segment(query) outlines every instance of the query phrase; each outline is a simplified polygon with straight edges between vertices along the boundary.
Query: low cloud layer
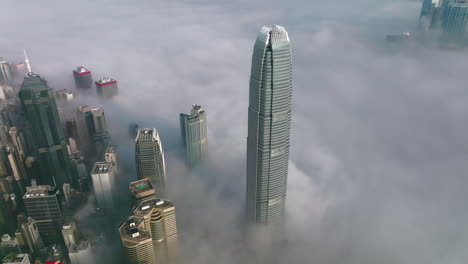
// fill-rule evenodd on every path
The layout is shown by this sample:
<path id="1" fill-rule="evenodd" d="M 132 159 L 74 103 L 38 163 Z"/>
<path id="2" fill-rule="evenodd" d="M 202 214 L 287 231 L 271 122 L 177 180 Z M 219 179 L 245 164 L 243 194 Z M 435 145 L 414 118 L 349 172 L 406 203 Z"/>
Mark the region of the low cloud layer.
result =
<path id="1" fill-rule="evenodd" d="M 468 214 L 466 209 L 468 178 L 468 108 L 467 75 L 463 73 L 468 57 L 466 53 L 415 47 L 397 50 L 385 47 L 385 34 L 416 30 L 421 2 L 398 0 L 319 1 L 315 0 L 261 1 L 90 1 L 84 0 L 79 2 L 47 1 L 25 3 L 17 0 L 4 6 L 0 20 L 3 36 L 0 40 L 0 55 L 12 61 L 21 61 L 23 47 L 27 49 L 34 69 L 55 88 L 73 88 L 71 71 L 80 64 L 93 70 L 94 79 L 108 74 L 119 81 L 120 94 L 115 100 L 100 102 L 91 96 L 78 95 L 79 102 L 104 105 L 112 135 L 117 139 L 128 167 L 132 166 L 133 142 L 126 137 L 128 123 L 132 122 L 159 129 L 167 154 L 168 180 L 177 209 L 180 237 L 186 257 L 193 263 L 248 263 L 247 259 L 266 252 L 247 243 L 240 224 L 244 207 L 248 88 L 252 48 L 258 30 L 265 24 L 283 24 L 288 31 L 293 42 L 294 78 L 292 139 L 288 199 L 288 243 L 276 246 L 270 263 L 371 264 L 415 263 L 452 264 L 465 263 L 468 258 Z M 206 166 L 190 173 L 181 165 L 178 114 L 189 110 L 191 103 L 201 104 L 208 112 L 210 158 Z M 136 176 L 129 173 L 128 182 Z"/>

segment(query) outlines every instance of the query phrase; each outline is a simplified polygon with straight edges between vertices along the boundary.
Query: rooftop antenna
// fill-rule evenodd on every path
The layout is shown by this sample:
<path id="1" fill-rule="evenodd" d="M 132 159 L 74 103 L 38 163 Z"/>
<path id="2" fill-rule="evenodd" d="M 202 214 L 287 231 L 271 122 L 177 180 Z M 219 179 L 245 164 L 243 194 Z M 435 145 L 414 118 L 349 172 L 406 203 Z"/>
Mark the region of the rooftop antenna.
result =
<path id="1" fill-rule="evenodd" d="M 27 56 L 26 50 L 24 50 L 25 62 L 27 66 L 29 76 L 30 75 L 32 74 L 31 64 L 30 66 L 30 61 Z"/>

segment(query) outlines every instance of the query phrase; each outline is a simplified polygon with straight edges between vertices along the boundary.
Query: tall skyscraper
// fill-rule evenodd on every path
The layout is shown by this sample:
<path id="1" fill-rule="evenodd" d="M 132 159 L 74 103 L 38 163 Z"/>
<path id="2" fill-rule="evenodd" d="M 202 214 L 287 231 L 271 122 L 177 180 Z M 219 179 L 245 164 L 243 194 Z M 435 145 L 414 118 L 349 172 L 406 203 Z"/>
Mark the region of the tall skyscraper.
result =
<path id="1" fill-rule="evenodd" d="M 63 219 L 62 215 L 61 200 L 62 198 L 58 189 L 49 185 L 43 186 L 34 186 L 26 187 L 27 191 L 23 198 L 26 211 L 29 216 L 35 220 L 41 237 L 46 245 L 50 245 L 61 242 L 62 240 L 60 229 Z"/>
<path id="2" fill-rule="evenodd" d="M 249 222 L 265 224 L 269 225 L 281 221 L 285 212 L 289 156 L 292 88 L 292 60 L 290 39 L 287 32 L 282 26 L 263 26 L 258 36 L 255 43 L 252 59 L 248 116 L 247 163 L 247 206 L 247 217 Z"/>
<path id="3" fill-rule="evenodd" d="M 128 263 L 132 264 L 169 263 L 174 263 L 177 258 L 177 233 L 175 209 L 171 201 L 155 198 L 143 201 L 135 207 L 133 214 L 129 219 L 121 224 L 119 228 L 121 239 L 126 251 Z"/>
<path id="4" fill-rule="evenodd" d="M 99 95 L 105 98 L 109 98 L 114 96 L 117 94 L 118 90 L 117 81 L 109 77 L 104 77 L 95 83 L 98 95 Z"/>
<path id="5" fill-rule="evenodd" d="M 53 91 L 47 86 L 46 81 L 36 74 L 32 72 L 29 64 L 29 60 L 26 58 L 29 72 L 24 79 L 19 94 L 19 98 L 27 121 L 31 130 L 34 147 L 39 164 L 40 171 L 38 180 L 40 184 L 55 185 L 61 187 L 63 183 L 71 183 L 71 173 L 70 162 L 61 122 L 59 116 Z"/>
<path id="6" fill-rule="evenodd" d="M 118 158 L 117 147 L 116 145 L 112 145 L 107 148 L 105 154 L 105 161 L 112 164 L 115 174 L 118 174 L 119 172 L 119 166 Z"/>
<path id="7" fill-rule="evenodd" d="M 129 189 L 131 194 L 136 202 L 140 202 L 146 200 L 151 199 L 156 197 L 156 192 L 152 185 L 150 180 L 148 179 L 143 179 L 141 180 L 135 181 L 130 183 L 129 185 Z"/>
<path id="8" fill-rule="evenodd" d="M 164 153 L 159 135 L 155 128 L 144 128 L 138 130 L 137 136 L 135 142 L 135 151 L 137 174 L 139 179 L 147 178 L 151 180 L 154 187 L 158 193 L 164 193 L 165 190 L 166 176 Z"/>
<path id="9" fill-rule="evenodd" d="M 91 71 L 82 66 L 78 66 L 73 72 L 74 77 L 76 86 L 78 88 L 84 88 L 86 89 L 91 88 L 92 84 L 92 78 Z"/>
<path id="10" fill-rule="evenodd" d="M 105 211 L 109 213 L 115 206 L 113 197 L 115 190 L 115 177 L 112 165 L 111 163 L 103 162 L 96 162 L 94 167 L 92 171 L 92 181 L 98 207 Z"/>
<path id="11" fill-rule="evenodd" d="M 198 162 L 203 159 L 207 151 L 207 129 L 206 112 L 198 105 L 193 105 L 191 111 L 190 115 L 181 113 L 180 116 L 180 124 L 181 134 L 184 146 L 186 150 L 186 154 L 188 163 L 193 166 Z"/>
<path id="12" fill-rule="evenodd" d="M 94 129 L 95 134 L 103 134 L 107 133 L 107 125 L 103 108 L 95 108 L 91 110 L 91 112 L 93 117 Z"/>

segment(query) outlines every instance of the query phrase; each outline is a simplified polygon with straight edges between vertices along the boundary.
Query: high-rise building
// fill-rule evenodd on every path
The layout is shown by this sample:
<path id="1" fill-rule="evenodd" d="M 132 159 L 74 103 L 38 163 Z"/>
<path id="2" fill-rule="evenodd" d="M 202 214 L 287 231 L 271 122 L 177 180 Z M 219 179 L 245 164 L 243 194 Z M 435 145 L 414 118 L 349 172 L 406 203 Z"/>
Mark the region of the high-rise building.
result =
<path id="1" fill-rule="evenodd" d="M 442 26 L 443 36 L 443 40 L 447 42 L 451 42 L 465 45 L 468 44 L 468 1 L 464 0 L 445 0 L 443 3 Z"/>
<path id="2" fill-rule="evenodd" d="M 198 105 L 193 105 L 190 114 L 180 114 L 180 126 L 182 139 L 186 152 L 187 160 L 190 165 L 193 166 L 198 162 L 203 159 L 207 151 L 207 129 L 206 112 Z"/>
<path id="3" fill-rule="evenodd" d="M 75 82 L 77 88 L 84 88 L 86 89 L 91 88 L 92 84 L 92 78 L 91 71 L 82 66 L 78 66 L 76 70 L 73 71 Z"/>
<path id="4" fill-rule="evenodd" d="M 258 36 L 255 43 L 252 59 L 248 116 L 247 163 L 247 206 L 247 217 L 250 222 L 265 224 L 270 224 L 281 221 L 285 212 L 289 156 L 291 113 L 292 85 L 292 61 L 290 40 L 287 32 L 282 26 L 263 26 Z"/>
<path id="5" fill-rule="evenodd" d="M 171 201 L 155 198 L 143 201 L 135 207 L 133 214 L 129 219 L 121 224 L 119 228 L 121 239 L 126 251 L 128 263 L 132 264 L 143 263 L 147 264 L 154 263 L 174 263 L 177 258 L 177 233 L 175 209 Z"/>
<path id="6" fill-rule="evenodd" d="M 15 127 L 11 127 L 9 131 L 9 134 L 12 142 L 14 146 L 18 152 L 21 158 L 21 160 L 24 160 L 26 158 L 27 152 L 25 141 L 24 137 L 22 132 L 21 132 Z"/>
<path id="7" fill-rule="evenodd" d="M 96 162 L 93 169 L 91 174 L 92 178 L 93 186 L 98 207 L 109 213 L 115 206 L 113 197 L 115 190 L 115 177 L 112 164 L 105 162 Z"/>
<path id="8" fill-rule="evenodd" d="M 33 218 L 29 217 L 25 220 L 25 221 L 19 224 L 20 230 L 21 236 L 22 234 L 22 239 L 28 250 L 33 256 L 38 256 L 40 252 L 40 251 L 44 246 L 44 244 L 39 232 L 36 222 Z"/>
<path id="9" fill-rule="evenodd" d="M 91 112 L 93 117 L 94 129 L 94 133 L 100 135 L 98 134 L 103 134 L 107 133 L 107 125 L 104 110 L 103 108 L 93 108 L 95 109 L 91 109 Z"/>
<path id="10" fill-rule="evenodd" d="M 15 207 L 10 195 L 7 193 L 0 192 L 0 232 L 5 233 L 12 234 L 16 231 L 16 226 Z M 11 188 L 12 183 L 11 185 L 7 187 L 13 189 Z"/>
<path id="11" fill-rule="evenodd" d="M 95 83 L 98 95 L 99 95 L 105 98 L 109 98 L 114 96 L 117 94 L 118 90 L 117 81 L 109 77 L 104 77 Z"/>
<path id="12" fill-rule="evenodd" d="M 19 194 L 24 195 L 25 187 L 28 181 L 25 165 L 24 166 L 23 160 L 17 150 L 13 145 L 8 145 L 6 148 L 10 165 L 19 193 Z"/>
<path id="13" fill-rule="evenodd" d="M 31 264 L 28 254 L 23 254 L 11 253 L 9 254 L 3 258 L 2 263 L 5 264 Z"/>
<path id="14" fill-rule="evenodd" d="M 2 58 L 0 58 L 0 83 L 7 83 L 12 81 L 13 77 L 13 75 L 10 64 L 4 59 Z"/>
<path id="15" fill-rule="evenodd" d="M 91 140 L 94 134 L 94 122 L 90 106 L 79 106 L 76 116 L 76 125 L 78 133 L 77 145 L 79 150 L 83 153 L 89 154 L 90 149 L 92 140 Z"/>
<path id="16" fill-rule="evenodd" d="M 77 245 L 79 241 L 79 238 L 77 226 L 75 222 L 73 221 L 69 221 L 62 226 L 62 234 L 65 244 L 66 248 L 70 248 Z"/>
<path id="17" fill-rule="evenodd" d="M 71 183 L 71 175 L 70 162 L 61 122 L 59 116 L 53 91 L 47 86 L 46 81 L 36 74 L 32 72 L 27 58 L 26 60 L 28 67 L 28 73 L 24 79 L 19 94 L 19 98 L 27 121 L 30 128 L 34 146 L 40 169 L 39 178 L 39 183 L 57 186 L 61 187 L 63 183 Z"/>
<path id="18" fill-rule="evenodd" d="M 160 194 L 165 192 L 166 175 L 164 153 L 159 134 L 155 128 L 144 128 L 138 130 L 137 136 L 135 140 L 135 151 L 137 174 L 139 179 L 147 178 L 151 180 L 154 187 Z"/>
<path id="19" fill-rule="evenodd" d="M 62 213 L 61 202 L 62 198 L 57 187 L 53 187 L 48 185 L 43 185 L 41 186 L 34 186 L 26 187 L 27 191 L 23 198 L 24 204 L 28 215 L 35 220 L 40 235 L 43 241 L 47 245 L 51 245 L 57 243 L 61 243 L 62 239 L 60 228 L 63 220 Z"/>
<path id="20" fill-rule="evenodd" d="M 149 199 L 155 198 L 156 196 L 156 192 L 152 185 L 150 180 L 148 179 L 143 179 L 141 180 L 135 181 L 130 183 L 129 185 L 129 189 L 131 194 L 136 202 L 140 202 Z"/>

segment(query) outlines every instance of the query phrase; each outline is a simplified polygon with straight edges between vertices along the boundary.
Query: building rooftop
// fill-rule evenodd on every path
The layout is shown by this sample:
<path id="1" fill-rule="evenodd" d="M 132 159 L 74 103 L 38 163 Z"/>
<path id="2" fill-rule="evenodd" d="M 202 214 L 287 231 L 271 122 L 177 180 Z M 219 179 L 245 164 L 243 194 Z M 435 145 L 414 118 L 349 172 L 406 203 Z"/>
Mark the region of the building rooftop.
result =
<path id="1" fill-rule="evenodd" d="M 153 186 L 152 185 L 150 180 L 145 178 L 145 179 L 140 180 L 132 182 L 129 184 L 129 188 L 132 195 L 133 196 L 138 199 L 141 198 L 151 195 L 155 194 L 155 190 Z"/>
<path id="2" fill-rule="evenodd" d="M 80 75 L 84 75 L 92 73 L 89 70 L 83 66 L 78 66 L 77 69 L 74 70 L 74 72 Z"/>
<path id="3" fill-rule="evenodd" d="M 117 146 L 113 145 L 110 146 L 106 149 L 106 153 L 116 153 L 117 149 Z"/>
<path id="4" fill-rule="evenodd" d="M 96 162 L 92 171 L 93 174 L 103 174 L 108 173 L 110 172 L 112 168 L 112 164 L 107 162 Z"/>
<path id="5" fill-rule="evenodd" d="M 102 77 L 100 80 L 96 81 L 96 85 L 97 84 L 101 86 L 103 86 L 113 84 L 117 82 L 117 81 L 109 77 Z"/>
<path id="6" fill-rule="evenodd" d="M 157 209 L 162 210 L 167 209 L 173 207 L 173 206 L 172 202 L 168 200 L 164 200 L 157 198 L 153 198 L 148 200 L 143 201 L 137 205 L 134 209 L 134 215 L 137 216 L 143 216 L 147 215 L 151 213 L 152 209 Z"/>
<path id="7" fill-rule="evenodd" d="M 26 192 L 23 198 L 32 198 L 39 197 L 50 196 L 58 194 L 59 191 L 58 190 L 56 187 L 48 185 L 40 185 L 38 186 L 30 186 L 26 187 Z"/>
<path id="8" fill-rule="evenodd" d="M 28 254 L 23 254 L 11 253 L 9 254 L 3 258 L 3 262 L 1 263 L 22 263 L 26 257 L 27 258 L 28 258 Z"/>
<path id="9" fill-rule="evenodd" d="M 146 240 L 151 239 L 150 233 L 144 230 L 139 229 L 138 227 L 143 220 L 132 216 L 130 216 L 127 220 L 121 223 L 119 227 L 120 235 L 123 240 L 130 240 L 130 241 L 135 243 L 142 242 Z"/>
<path id="10" fill-rule="evenodd" d="M 156 140 L 159 138 L 157 130 L 154 128 L 139 128 L 138 131 L 136 139 L 136 141 L 141 140 Z"/>

